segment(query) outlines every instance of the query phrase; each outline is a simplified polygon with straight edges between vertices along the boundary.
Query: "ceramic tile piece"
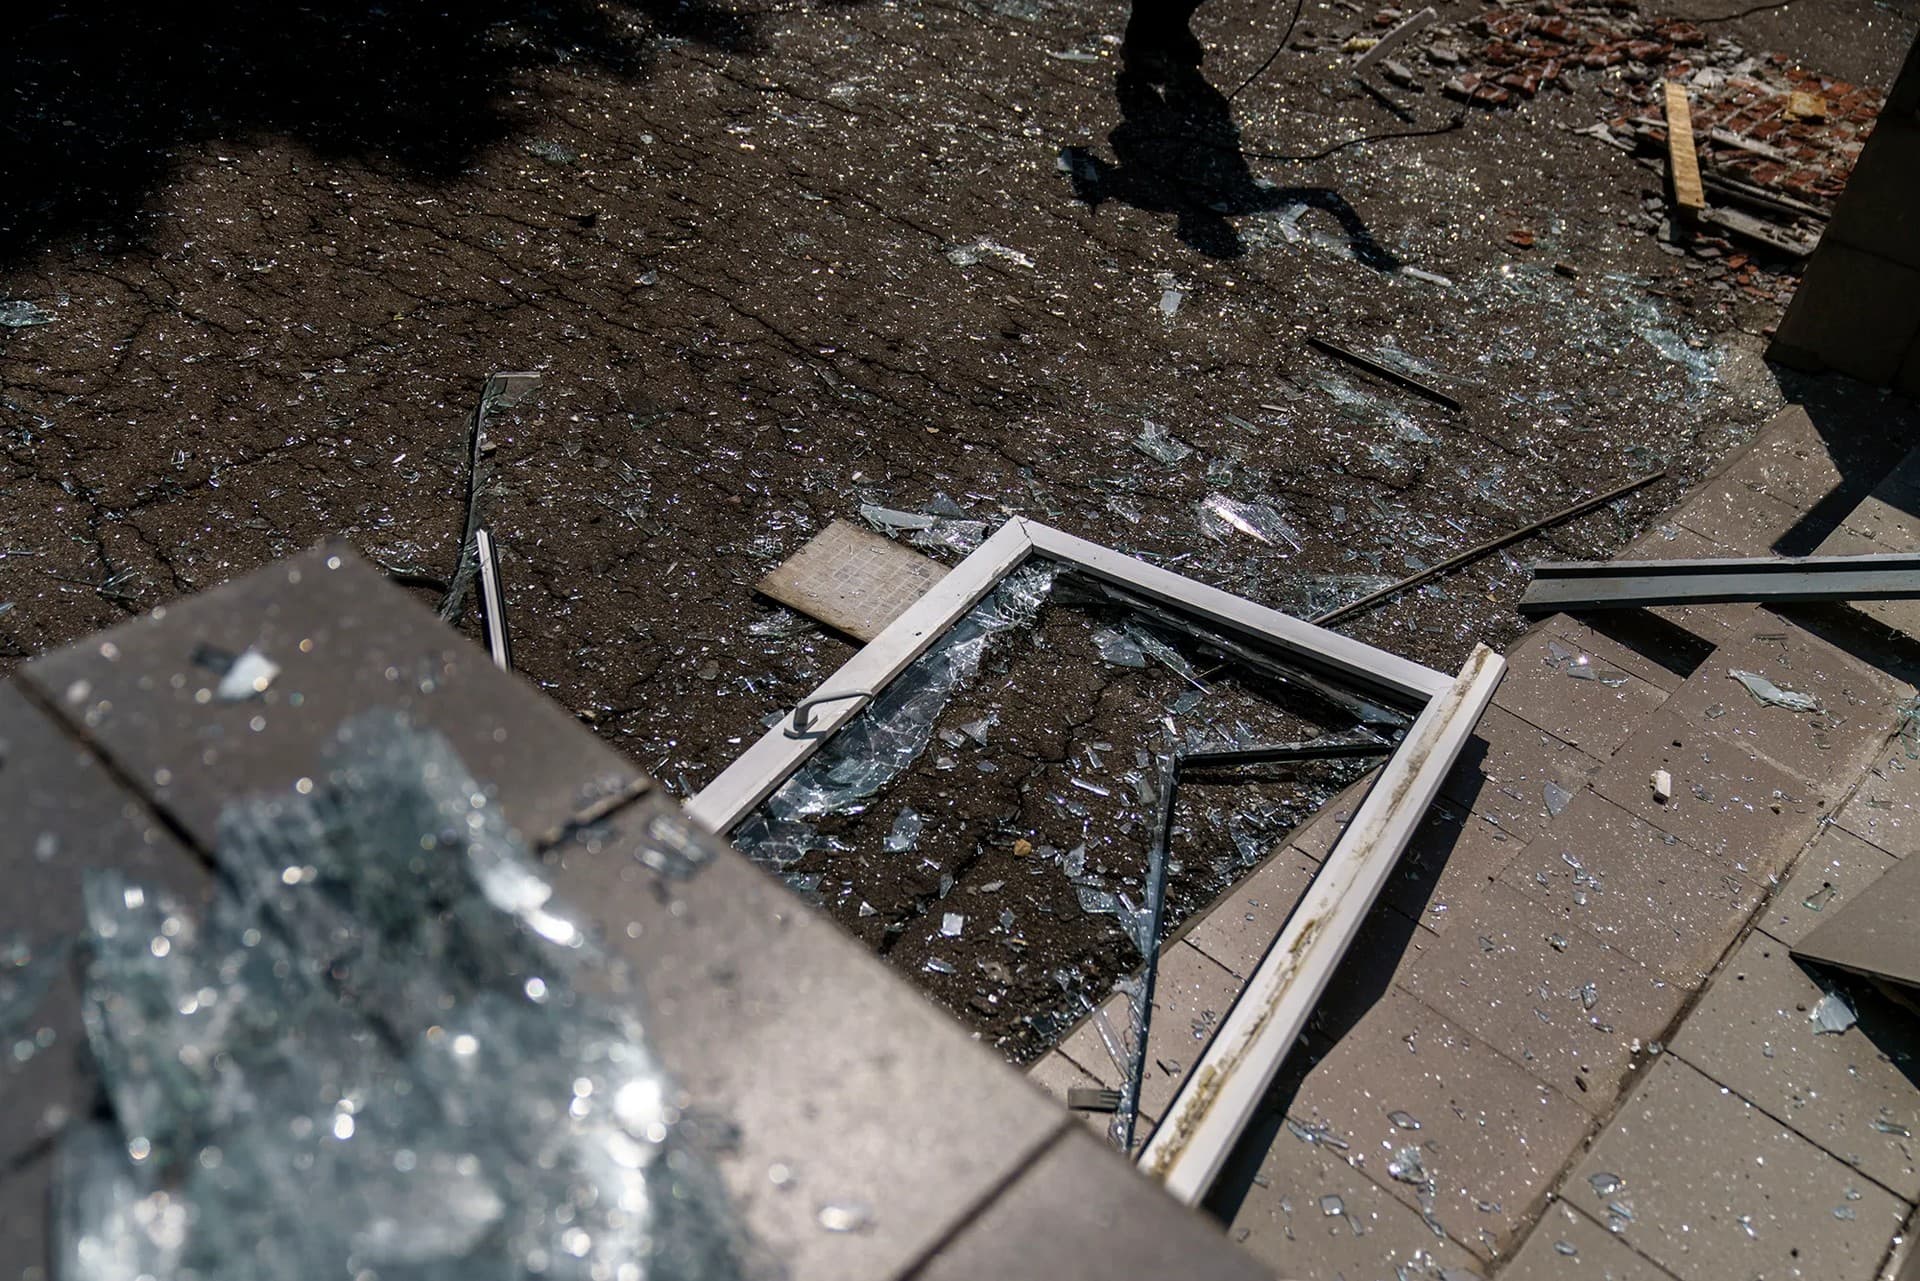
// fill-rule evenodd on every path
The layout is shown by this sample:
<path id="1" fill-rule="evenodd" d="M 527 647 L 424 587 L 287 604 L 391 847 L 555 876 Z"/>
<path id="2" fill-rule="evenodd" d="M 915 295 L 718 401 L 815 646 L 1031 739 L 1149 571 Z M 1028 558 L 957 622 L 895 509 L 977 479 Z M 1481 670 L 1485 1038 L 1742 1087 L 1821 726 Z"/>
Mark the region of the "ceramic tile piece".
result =
<path id="1" fill-rule="evenodd" d="M 1909 1017 L 1859 984 L 1841 983 L 1837 989 L 1861 1022 L 1838 1033 L 1822 1032 L 1810 1014 L 1835 984 L 1816 982 L 1779 941 L 1757 932 L 1749 936 L 1719 972 L 1672 1042 L 1673 1053 L 1840 1159 L 1905 1198 L 1920 1196 L 1920 1167 L 1916 1167 L 1916 1140 L 1897 1131 L 1920 1132 L 1920 1091 L 1908 1074 L 1920 1075 L 1920 1031 Z"/>
<path id="2" fill-rule="evenodd" d="M 756 590 L 860 640 L 869 642 L 949 571 L 931 558 L 878 534 L 837 519 L 756 585 Z"/>
<path id="3" fill-rule="evenodd" d="M 1906 1206 L 1895 1197 L 1672 1055 L 1663 1055 L 1566 1181 L 1566 1197 L 1583 1212 L 1605 1219 L 1616 1204 L 1632 1216 L 1620 1223 L 1619 1239 L 1684 1281 L 1799 1281 L 1868 1281 L 1905 1216 Z"/>

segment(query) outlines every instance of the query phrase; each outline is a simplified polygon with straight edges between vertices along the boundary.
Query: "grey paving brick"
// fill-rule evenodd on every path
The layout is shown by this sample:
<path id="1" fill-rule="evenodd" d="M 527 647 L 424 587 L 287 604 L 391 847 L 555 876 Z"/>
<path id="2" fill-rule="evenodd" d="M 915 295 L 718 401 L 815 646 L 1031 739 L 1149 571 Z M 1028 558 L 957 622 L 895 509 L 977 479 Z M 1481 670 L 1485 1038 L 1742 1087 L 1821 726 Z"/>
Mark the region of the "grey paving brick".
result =
<path id="1" fill-rule="evenodd" d="M 1920 1131 L 1920 1089 L 1911 1077 L 1920 1074 L 1920 1027 L 1860 984 L 1846 984 L 1842 990 L 1862 1021 L 1841 1033 L 1821 1033 L 1809 1013 L 1823 999 L 1824 987 L 1788 955 L 1787 946 L 1758 931 L 1747 938 L 1719 972 L 1672 1042 L 1672 1053 L 1909 1202 L 1920 1196 L 1920 1169 L 1915 1162 L 1915 1140 L 1897 1131 Z"/>
<path id="2" fill-rule="evenodd" d="M 1619 1238 L 1563 1201 L 1556 1200 L 1499 1275 L 1502 1281 L 1671 1281 L 1671 1274 L 1636 1253 Z"/>
<path id="3" fill-rule="evenodd" d="M 1089 1137 L 1074 1131 L 1053 1146 L 912 1276 L 918 1281 L 979 1281 L 984 1278 L 1044 1277 L 1062 1280 L 1111 1281 L 1119 1277 L 1192 1277 L 1199 1281 L 1257 1281 L 1270 1275 L 1252 1256 L 1232 1246 L 1217 1224 L 1179 1204 Z"/>
<path id="4" fill-rule="evenodd" d="M 717 840 L 688 834 L 676 807 L 647 797 L 549 852 L 559 901 L 586 916 L 644 984 L 650 1038 L 697 1108 L 736 1127 L 739 1141 L 719 1157 L 722 1172 L 755 1233 L 796 1278 L 887 1278 L 925 1254 L 1066 1128 L 1079 1132 L 1055 1106 L 833 924 Z M 690 840 L 712 859 L 688 878 L 661 876 L 644 863 Z M 870 1206 L 873 1226 L 862 1232 L 823 1232 L 815 1216 L 830 1201 Z M 776 1163 L 790 1167 L 791 1180 L 777 1187 L 768 1173 Z"/>
<path id="5" fill-rule="evenodd" d="M 6 888 L 0 895 L 0 940 L 25 946 L 34 964 L 54 964 L 58 977 L 36 1007 L 0 1036 L 0 1167 L 56 1134 L 69 1120 L 92 1111 L 96 1092 L 89 1070 L 80 1007 L 77 960 L 60 963 L 60 951 L 85 931 L 82 885 L 88 870 L 115 867 L 137 885 L 171 894 L 191 906 L 201 901 L 212 882 L 203 862 L 174 839 L 93 755 L 11 683 L 0 686 L 0 853 Z"/>
<path id="6" fill-rule="evenodd" d="M 1713 859 L 1718 866 L 1759 882 L 1780 873 L 1810 839 L 1827 806 L 1805 783 L 1758 757 L 1749 747 L 1693 726 L 1669 708 L 1655 714 L 1594 779 L 1594 790 L 1630 813 L 1686 841 Z M 1671 773 L 1673 793 L 1665 804 L 1655 800 L 1649 777 L 1660 768 Z"/>
<path id="7" fill-rule="evenodd" d="M 1309 1020 L 1304 1038 L 1313 1057 L 1323 1057 L 1351 1032 L 1437 942 L 1437 935 L 1389 905 L 1378 902 L 1365 918 L 1351 946 L 1335 970 Z"/>
<path id="8" fill-rule="evenodd" d="M 1832 456 L 1832 446 L 1821 434 L 1804 405 L 1794 404 L 1784 407 L 1758 429 L 1752 440 L 1713 475 L 1716 480 L 1738 484 L 1801 510 L 1812 508 L 1842 486 L 1847 478 Z"/>
<path id="9" fill-rule="evenodd" d="M 1770 554 L 1775 544 L 1801 521 L 1801 508 L 1752 487 L 1746 476 L 1736 469 L 1706 481 L 1689 493 L 1678 507 L 1667 512 L 1662 519 L 1701 535 L 1735 555 L 1757 556 Z"/>
<path id="10" fill-rule="evenodd" d="M 1858 782 L 1854 791 L 1837 810 L 1834 823 L 1897 858 L 1920 849 L 1920 760 L 1909 755 L 1906 740 L 1897 737 L 1883 745 Z"/>
<path id="11" fill-rule="evenodd" d="M 1189 943 L 1243 981 L 1249 977 L 1307 889 L 1319 865 L 1296 848 L 1288 845 L 1266 860 L 1205 912 L 1184 936 Z"/>
<path id="12" fill-rule="evenodd" d="M 1895 861 L 1893 857 L 1837 825 L 1824 828 L 1794 866 L 1789 877 L 1774 891 L 1760 920 L 1760 927 L 1781 943 L 1792 946 L 1814 928 L 1832 917 L 1854 894 L 1870 888 Z"/>
<path id="13" fill-rule="evenodd" d="M 1526 843 L 1478 813 L 1467 813 L 1443 802 L 1436 803 L 1421 822 L 1395 870 L 1383 888 L 1381 900 L 1437 933 L 1444 933 L 1456 917 L 1456 905 L 1482 891 L 1524 847 Z"/>
<path id="14" fill-rule="evenodd" d="M 1907 1209 L 1898 1199 L 1672 1055 L 1664 1055 L 1568 1178 L 1566 1196 L 1580 1209 L 1608 1221 L 1610 1205 L 1620 1205 L 1632 1215 L 1620 1223 L 1619 1239 L 1684 1281 L 1752 1281 L 1752 1277 L 1863 1281 L 1871 1277 Z M 1836 1217 L 1835 1209 L 1852 1210 L 1852 1218 Z"/>
<path id="15" fill-rule="evenodd" d="M 1723 646 L 1669 700 L 1666 708 L 1697 726 L 1739 743 L 1836 801 L 1846 792 L 1899 720 L 1898 708 L 1912 695 L 1910 687 L 1776 616 L 1761 610 L 1752 619 L 1739 639 Z M 1816 698 L 1820 710 L 1802 713 L 1763 703 L 1728 673 L 1735 670 L 1754 672 L 1784 689 Z"/>
<path id="16" fill-rule="evenodd" d="M 1407 990 L 1461 1028 L 1480 1037 L 1532 1074 L 1597 1116 L 1610 1112 L 1625 1079 L 1644 1061 L 1639 1048 L 1664 1036 L 1687 993 L 1581 930 L 1568 931 L 1555 914 L 1506 885 L 1495 885 L 1458 907 L 1454 927 L 1400 980 Z"/>
<path id="17" fill-rule="evenodd" d="M 1085 1018 L 1060 1042 L 1057 1049 L 1102 1085 L 1117 1088 L 1124 1084 L 1125 1074 L 1122 1066 L 1114 1061 L 1114 1056 L 1094 1017 Z M 1113 993 L 1100 1004 L 1115 1040 L 1115 1045 L 1124 1060 L 1129 1026 L 1129 1005 L 1125 994 Z"/>
<path id="18" fill-rule="evenodd" d="M 1282 1278 L 1345 1278 L 1349 1281 L 1394 1281 L 1403 1275 L 1410 1281 L 1446 1276 L 1451 1281 L 1482 1276 L 1484 1267 L 1476 1257 L 1444 1236 L 1437 1236 L 1417 1212 L 1390 1195 L 1327 1148 L 1300 1141 L 1282 1129 L 1229 1216 L 1229 1238 Z"/>
<path id="19" fill-rule="evenodd" d="M 1629 736 L 1635 723 L 1666 701 L 1666 691 L 1628 669 L 1627 663 L 1642 670 L 1652 666 L 1617 644 L 1564 616 L 1555 616 L 1507 652 L 1508 667 L 1493 703 L 1599 759 L 1609 755 Z"/>
<path id="20" fill-rule="evenodd" d="M 1509 863 L 1500 879 L 1547 908 L 1567 928 L 1585 931 L 1677 984 L 1698 987 L 1766 896 L 1766 886 L 1730 870 L 1725 861 L 1709 857 L 1592 791 L 1576 799 L 1550 830 Z"/>
<path id="21" fill-rule="evenodd" d="M 324 548 L 259 571 L 29 663 L 20 673 L 74 721 L 198 842 L 211 845 L 220 807 L 235 793 L 282 790 L 316 771 L 320 751 L 343 719 L 373 707 L 395 707 L 445 734 L 478 779 L 492 787 L 509 822 L 530 838 L 557 827 L 593 800 L 639 783 L 640 773 L 523 680 L 497 671 L 488 656 L 343 548 Z M 282 670 L 259 696 L 230 702 L 214 695 L 219 674 L 194 660 L 208 648 L 234 655 L 254 646 Z"/>
<path id="22" fill-rule="evenodd" d="M 1532 1214 L 1587 1130 L 1587 1115 L 1582 1109 L 1410 995 L 1396 989 L 1389 992 L 1308 1076 L 1287 1112 L 1299 1125 L 1323 1126 L 1348 1145 L 1344 1155 L 1378 1185 L 1415 1210 L 1430 1195 L 1418 1185 L 1394 1178 L 1388 1167 L 1398 1150 L 1415 1147 L 1431 1180 L 1431 1214 L 1448 1235 L 1486 1260 L 1505 1249 Z"/>
<path id="23" fill-rule="evenodd" d="M 1050 1050 L 1025 1068 L 1027 1079 L 1061 1107 L 1066 1109 L 1069 1091 L 1074 1088 L 1100 1088 L 1106 1084 L 1097 1080 L 1059 1050 Z M 1068 1109 L 1068 1113 L 1105 1142 L 1114 1113 Z M 1143 1115 L 1143 1119 L 1149 1123 L 1154 1119 Z"/>
<path id="24" fill-rule="evenodd" d="M 1376 768 L 1344 789 L 1290 837 L 1290 844 L 1317 862 L 1324 860 L 1376 780 L 1379 772 Z"/>
<path id="25" fill-rule="evenodd" d="M 1600 761 L 1499 707 L 1489 707 L 1440 791 L 1447 800 L 1481 815 L 1519 841 L 1531 840 L 1550 820 L 1550 786 L 1577 793 L 1600 768 Z"/>

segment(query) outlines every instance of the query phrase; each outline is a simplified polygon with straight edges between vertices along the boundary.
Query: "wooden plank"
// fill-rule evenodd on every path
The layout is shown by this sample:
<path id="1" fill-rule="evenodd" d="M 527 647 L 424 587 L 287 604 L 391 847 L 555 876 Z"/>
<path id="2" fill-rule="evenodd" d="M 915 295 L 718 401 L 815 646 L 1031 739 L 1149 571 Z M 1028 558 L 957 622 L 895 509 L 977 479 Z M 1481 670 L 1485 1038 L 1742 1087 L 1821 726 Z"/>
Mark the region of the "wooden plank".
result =
<path id="1" fill-rule="evenodd" d="M 921 553 L 838 519 L 757 584 L 757 590 L 861 641 L 871 641 L 946 575 L 947 569 Z"/>
<path id="2" fill-rule="evenodd" d="M 1686 88 L 1677 82 L 1669 80 L 1664 84 L 1670 172 L 1676 205 L 1683 210 L 1698 212 L 1706 208 Z"/>

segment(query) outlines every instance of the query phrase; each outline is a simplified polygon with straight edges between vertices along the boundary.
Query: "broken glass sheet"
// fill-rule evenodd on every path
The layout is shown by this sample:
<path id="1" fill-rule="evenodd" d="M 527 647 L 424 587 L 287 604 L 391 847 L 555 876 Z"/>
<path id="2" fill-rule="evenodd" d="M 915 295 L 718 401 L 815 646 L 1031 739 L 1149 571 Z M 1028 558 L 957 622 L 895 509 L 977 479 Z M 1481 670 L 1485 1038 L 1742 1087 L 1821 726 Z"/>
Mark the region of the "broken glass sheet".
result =
<path id="1" fill-rule="evenodd" d="M 1168 466 L 1177 465 L 1192 455 L 1193 448 L 1169 434 L 1166 428 L 1150 420 L 1143 420 L 1143 429 L 1133 442 L 1134 449 Z"/>
<path id="2" fill-rule="evenodd" d="M 220 816 L 220 894 L 201 917 L 113 872 L 94 873 L 84 885 L 89 951 L 81 1013 L 115 1125 L 74 1127 L 63 1140 L 56 1249 L 62 1280 L 296 1281 L 365 1275 L 433 1281 L 744 1276 L 758 1265 L 715 1171 L 690 1144 L 667 1079 L 642 1028 L 632 978 L 555 907 L 542 872 L 444 739 L 379 710 L 341 727 L 325 777 L 311 792 L 240 801 Z"/>
<path id="3" fill-rule="evenodd" d="M 1729 668 L 1728 675 L 1740 683 L 1762 704 L 1778 707 L 1794 712 L 1815 712 L 1821 709 L 1816 699 L 1806 694 L 1783 689 L 1764 676 L 1757 673 Z"/>
<path id="4" fill-rule="evenodd" d="M 933 723 L 955 692 L 974 679 L 989 645 L 1002 634 L 1031 625 L 1052 586 L 1053 568 L 1047 562 L 1022 566 L 1002 582 L 881 693 L 731 834 L 735 845 L 755 860 L 783 870 L 814 849 L 826 847 L 807 819 L 825 814 L 854 812 L 923 753 L 933 735 Z M 985 743 L 991 717 L 959 728 L 978 742 Z"/>
<path id="5" fill-rule="evenodd" d="M 907 512 L 869 504 L 861 504 L 858 514 L 880 533 L 929 530 L 938 523 L 938 518 L 927 514 Z"/>
<path id="6" fill-rule="evenodd" d="M 1219 493 L 1213 493 L 1199 503 L 1200 524 L 1203 534 L 1216 539 L 1225 538 L 1229 532 L 1237 532 L 1272 546 L 1299 550 L 1302 545 L 1297 532 L 1274 508 L 1264 503 L 1239 501 Z"/>
<path id="7" fill-rule="evenodd" d="M 1574 798 L 1574 792 L 1548 779 L 1544 785 L 1544 800 L 1550 816 L 1558 816 Z"/>
<path id="8" fill-rule="evenodd" d="M 910 544 L 923 550 L 947 549 L 964 556 L 977 549 L 987 537 L 987 523 L 978 520 L 937 518 L 928 526 L 910 534 L 908 540 Z"/>
<path id="9" fill-rule="evenodd" d="M 1104 628 L 1094 632 L 1092 640 L 1101 659 L 1122 667 L 1138 669 L 1147 667 L 1146 654 L 1137 637 L 1132 634 L 1131 629 L 1123 628 L 1118 629 Z"/>
<path id="10" fill-rule="evenodd" d="M 0 300 L 0 327 L 23 328 L 53 323 L 56 317 L 53 313 L 31 302 L 20 300 Z"/>
<path id="11" fill-rule="evenodd" d="M 924 817 L 909 806 L 902 808 L 884 842 L 884 848 L 889 852 L 904 852 L 914 850 L 924 825 Z"/>
<path id="12" fill-rule="evenodd" d="M 1816 1034 L 1836 1034 L 1845 1032 L 1857 1023 L 1857 1015 L 1849 1002 L 1839 992 L 1829 992 L 1809 1010 L 1809 1019 L 1815 1026 Z"/>

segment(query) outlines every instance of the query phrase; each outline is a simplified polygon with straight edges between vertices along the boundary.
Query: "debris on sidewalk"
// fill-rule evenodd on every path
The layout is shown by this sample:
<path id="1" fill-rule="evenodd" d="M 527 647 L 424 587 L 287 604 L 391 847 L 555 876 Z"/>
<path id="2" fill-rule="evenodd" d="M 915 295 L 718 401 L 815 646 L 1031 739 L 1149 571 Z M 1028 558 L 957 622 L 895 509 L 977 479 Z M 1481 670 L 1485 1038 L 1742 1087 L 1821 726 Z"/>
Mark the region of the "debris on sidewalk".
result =
<path id="1" fill-rule="evenodd" d="M 1737 669 L 1729 669 L 1728 675 L 1747 689 L 1760 703 L 1794 712 L 1817 712 L 1821 710 L 1818 700 L 1806 694 L 1781 688 L 1765 676 L 1758 673 Z"/>

